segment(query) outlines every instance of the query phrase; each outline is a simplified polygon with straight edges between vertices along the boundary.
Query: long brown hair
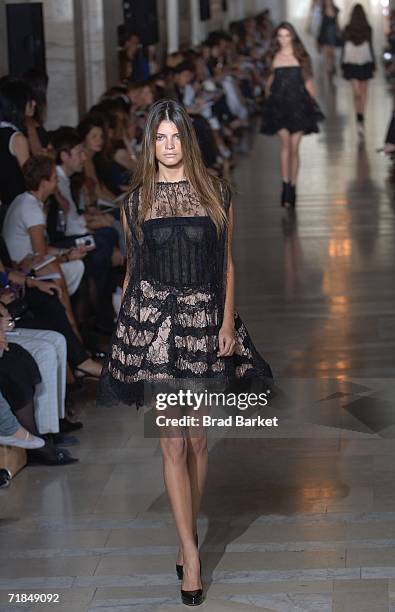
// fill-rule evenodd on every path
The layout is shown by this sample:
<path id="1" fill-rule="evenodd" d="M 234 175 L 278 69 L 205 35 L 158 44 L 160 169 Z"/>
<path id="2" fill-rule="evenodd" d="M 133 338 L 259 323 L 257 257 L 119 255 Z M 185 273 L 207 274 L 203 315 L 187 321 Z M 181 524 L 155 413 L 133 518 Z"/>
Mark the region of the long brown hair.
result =
<path id="1" fill-rule="evenodd" d="M 168 99 L 163 99 L 153 104 L 148 114 L 144 131 L 141 153 L 139 157 L 137 168 L 132 180 L 131 192 L 140 187 L 140 201 L 141 205 L 138 214 L 138 225 L 143 222 L 155 198 L 156 178 L 158 167 L 155 153 L 157 129 L 162 121 L 169 121 L 175 124 L 179 133 L 183 154 L 184 174 L 199 197 L 202 205 L 215 224 L 219 233 L 226 223 L 227 218 L 222 202 L 222 192 L 226 185 L 224 181 L 210 174 L 203 162 L 195 132 L 192 122 L 184 108 L 178 102 Z"/>
<path id="2" fill-rule="evenodd" d="M 368 22 L 365 11 L 362 5 L 359 3 L 353 7 L 349 24 L 345 27 L 345 40 L 351 41 L 354 45 L 359 45 L 366 41 L 371 41 L 372 29 Z"/>
<path id="3" fill-rule="evenodd" d="M 303 74 L 305 78 L 310 78 L 313 73 L 311 59 L 296 31 L 293 25 L 288 22 L 282 22 L 274 31 L 272 36 L 271 43 L 266 55 L 266 65 L 271 73 L 274 59 L 277 53 L 281 50 L 281 46 L 278 40 L 278 34 L 281 29 L 285 29 L 291 34 L 293 51 L 294 54 L 301 67 Z"/>

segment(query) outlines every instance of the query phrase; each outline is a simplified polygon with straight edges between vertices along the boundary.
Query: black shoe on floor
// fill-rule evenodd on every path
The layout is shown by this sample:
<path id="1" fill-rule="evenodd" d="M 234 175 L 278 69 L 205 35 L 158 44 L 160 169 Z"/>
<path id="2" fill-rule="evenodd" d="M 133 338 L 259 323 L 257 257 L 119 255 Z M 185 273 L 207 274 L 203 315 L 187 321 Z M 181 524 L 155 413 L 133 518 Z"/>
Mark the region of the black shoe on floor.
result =
<path id="1" fill-rule="evenodd" d="M 292 192 L 291 183 L 289 182 L 283 182 L 282 185 L 281 206 L 287 208 L 287 209 L 291 208 L 292 204 L 291 202 L 292 196 Z"/>
<path id="2" fill-rule="evenodd" d="M 290 203 L 293 209 L 294 207 L 295 209 L 297 198 L 296 189 L 296 185 L 294 185 L 290 184 Z"/>
<path id="3" fill-rule="evenodd" d="M 70 421 L 66 418 L 62 419 L 60 419 L 60 433 L 68 433 L 79 430 L 83 428 L 83 423 L 81 422 L 74 422 Z"/>
<path id="4" fill-rule="evenodd" d="M 52 434 L 52 441 L 55 446 L 59 445 L 67 447 L 70 446 L 76 446 L 80 444 L 80 440 L 74 436 L 70 436 L 63 433 L 55 433 L 57 434 Z"/>
<path id="5" fill-rule="evenodd" d="M 68 465 L 80 461 L 76 458 L 72 457 L 67 450 L 54 447 L 45 447 L 42 449 L 28 450 L 27 455 L 28 465 L 46 465 L 51 466 Z"/>

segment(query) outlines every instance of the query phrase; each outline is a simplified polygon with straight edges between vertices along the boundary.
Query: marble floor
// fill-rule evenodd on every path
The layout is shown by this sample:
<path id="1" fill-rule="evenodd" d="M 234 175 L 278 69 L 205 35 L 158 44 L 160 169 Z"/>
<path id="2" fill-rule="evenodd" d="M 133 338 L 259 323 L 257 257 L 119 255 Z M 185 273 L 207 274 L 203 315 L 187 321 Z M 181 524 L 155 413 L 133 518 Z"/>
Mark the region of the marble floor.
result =
<path id="1" fill-rule="evenodd" d="M 234 175 L 237 184 L 235 248 L 238 309 L 256 344 L 273 367 L 279 388 L 288 402 L 276 435 L 210 439 L 210 469 L 199 526 L 206 601 L 202 609 L 212 612 L 330 612 L 382 612 L 395 609 L 395 413 L 394 409 L 395 343 L 395 208 L 389 176 L 390 164 L 374 150 L 382 143 L 392 101 L 380 76 L 371 91 L 365 144 L 358 147 L 349 88 L 338 79 L 333 90 L 321 83 L 320 100 L 328 118 L 320 134 L 304 139 L 302 153 L 302 166 L 297 215 L 291 219 L 279 206 L 278 144 L 276 140 L 257 135 L 251 154 L 241 160 Z M 9 603 L 9 593 L 59 593 L 58 612 L 142 612 L 182 610 L 174 568 L 176 537 L 162 480 L 161 458 L 157 440 L 144 437 L 142 415 L 132 410 L 97 408 L 94 403 L 94 386 L 87 385 L 79 400 L 85 426 L 75 451 L 81 462 L 66 468 L 27 467 L 16 477 L 9 489 L 0 490 L 0 611 L 48 610 L 49 604 Z"/>

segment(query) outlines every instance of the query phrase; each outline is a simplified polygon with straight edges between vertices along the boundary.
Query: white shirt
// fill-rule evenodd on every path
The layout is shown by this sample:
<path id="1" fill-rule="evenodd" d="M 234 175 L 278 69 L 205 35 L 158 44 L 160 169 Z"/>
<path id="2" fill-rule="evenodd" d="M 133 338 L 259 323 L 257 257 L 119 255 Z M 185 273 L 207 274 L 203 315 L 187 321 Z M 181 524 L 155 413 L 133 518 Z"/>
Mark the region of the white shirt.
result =
<path id="1" fill-rule="evenodd" d="M 84 216 L 79 214 L 77 210 L 77 207 L 73 199 L 70 186 L 70 180 L 61 166 L 57 166 L 56 168 L 58 180 L 58 187 L 61 194 L 69 203 L 69 209 L 66 215 L 66 226 L 65 235 L 68 236 L 85 234 L 89 232 Z"/>
<path id="2" fill-rule="evenodd" d="M 42 202 L 32 194 L 28 192 L 24 192 L 16 197 L 8 208 L 5 218 L 2 233 L 8 249 L 11 259 L 16 262 L 20 262 L 26 255 L 34 253 L 29 232 L 28 230 L 34 226 L 42 225 L 46 228 L 46 217 L 44 211 L 44 206 Z"/>
<path id="3" fill-rule="evenodd" d="M 350 41 L 346 41 L 344 48 L 343 63 L 358 65 L 363 65 L 371 63 L 375 60 L 372 55 L 371 46 L 368 40 L 358 45 L 356 45 Z"/>

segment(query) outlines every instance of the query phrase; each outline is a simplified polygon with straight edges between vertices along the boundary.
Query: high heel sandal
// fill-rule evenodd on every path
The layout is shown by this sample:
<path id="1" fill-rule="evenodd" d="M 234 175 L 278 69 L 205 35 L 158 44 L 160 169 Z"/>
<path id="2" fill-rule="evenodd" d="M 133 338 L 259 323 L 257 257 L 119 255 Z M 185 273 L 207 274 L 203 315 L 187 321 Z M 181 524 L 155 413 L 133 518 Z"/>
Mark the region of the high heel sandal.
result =
<path id="1" fill-rule="evenodd" d="M 294 185 L 290 184 L 290 203 L 292 208 L 294 209 L 296 205 L 297 196 L 296 193 L 296 185 Z"/>
<path id="2" fill-rule="evenodd" d="M 203 592 L 203 588 L 196 589 L 191 591 L 187 590 L 183 590 L 181 587 L 181 598 L 184 605 L 192 606 L 196 606 L 201 605 L 204 601 Z M 201 571 L 202 569 L 200 557 L 199 556 L 200 572 L 200 579 L 201 577 Z"/>
<path id="3" fill-rule="evenodd" d="M 183 565 L 177 564 L 176 565 L 176 571 L 178 579 L 181 580 L 183 579 Z M 198 547 L 198 535 L 196 532 L 195 537 L 196 546 Z"/>
<path id="4" fill-rule="evenodd" d="M 282 185 L 281 206 L 287 208 L 287 209 L 291 208 L 292 204 L 291 199 L 292 201 L 292 192 L 291 194 L 292 187 L 290 182 L 283 182 Z"/>

